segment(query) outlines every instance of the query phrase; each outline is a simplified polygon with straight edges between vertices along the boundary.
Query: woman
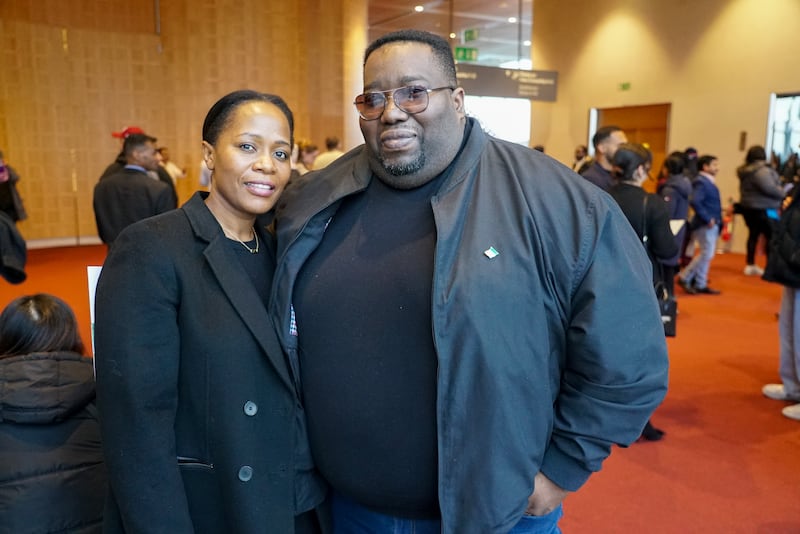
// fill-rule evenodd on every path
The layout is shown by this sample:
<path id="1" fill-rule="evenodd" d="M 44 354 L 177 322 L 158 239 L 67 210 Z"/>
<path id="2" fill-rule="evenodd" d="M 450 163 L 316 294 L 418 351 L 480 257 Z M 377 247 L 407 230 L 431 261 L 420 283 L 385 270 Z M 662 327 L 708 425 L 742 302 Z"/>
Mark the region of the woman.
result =
<path id="1" fill-rule="evenodd" d="M 641 186 L 648 178 L 652 157 L 650 152 L 641 145 L 630 143 L 623 143 L 618 148 L 613 158 L 614 174 L 618 182 L 610 189 L 610 194 L 616 201 L 642 242 L 653 265 L 653 282 L 663 282 L 661 261 L 672 259 L 680 250 L 671 232 L 669 224 L 669 213 L 666 203 L 658 195 L 645 192 Z M 649 420 L 642 433 L 642 439 L 653 441 L 660 440 L 665 432 L 653 426 Z"/>
<path id="2" fill-rule="evenodd" d="M 73 312 L 64 301 L 47 293 L 19 297 L 7 305 L 0 316 L 0 476 L 0 534 L 27 532 L 100 533 L 102 529 L 103 507 L 107 485 L 95 400 L 95 386 L 91 359 L 83 356 L 84 349 Z"/>
<path id="3" fill-rule="evenodd" d="M 748 230 L 748 237 L 746 247 L 746 266 L 743 274 L 750 276 L 759 276 L 763 275 L 763 269 L 755 263 L 756 250 L 759 238 L 763 235 L 768 245 L 772 232 L 773 219 L 777 219 L 777 214 L 784 196 L 784 191 L 780 184 L 780 175 L 767 163 L 765 149 L 761 146 L 751 146 L 747 153 L 745 163 L 736 170 L 740 181 L 740 208 Z"/>
<path id="4" fill-rule="evenodd" d="M 313 509 L 323 498 L 323 488 L 313 474 L 307 448 L 295 374 L 283 355 L 265 309 L 275 265 L 273 237 L 267 230 L 271 214 L 289 178 L 294 116 L 281 97 L 250 91 L 238 91 L 227 95 L 212 106 L 203 125 L 203 156 L 213 175 L 209 192 L 198 192 L 181 208 L 129 226 L 115 242 L 103 268 L 96 292 L 96 351 L 98 395 L 111 487 L 106 526 L 108 531 L 145 532 L 274 533 L 315 532 L 318 527 Z"/>

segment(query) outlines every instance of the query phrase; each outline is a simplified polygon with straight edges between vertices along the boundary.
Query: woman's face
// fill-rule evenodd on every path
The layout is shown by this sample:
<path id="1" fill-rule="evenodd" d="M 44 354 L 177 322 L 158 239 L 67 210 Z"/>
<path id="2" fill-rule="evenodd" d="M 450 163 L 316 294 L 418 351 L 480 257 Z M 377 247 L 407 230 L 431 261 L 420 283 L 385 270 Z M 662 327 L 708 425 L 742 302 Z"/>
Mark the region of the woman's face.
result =
<path id="1" fill-rule="evenodd" d="M 214 214 L 229 226 L 236 220 L 251 220 L 273 208 L 289 179 L 291 170 L 290 155 L 291 151 L 289 122 L 282 111 L 273 104 L 261 101 L 249 101 L 239 105 L 233 113 L 213 146 L 203 142 L 204 160 L 213 173 L 209 196 L 206 202 Z"/>

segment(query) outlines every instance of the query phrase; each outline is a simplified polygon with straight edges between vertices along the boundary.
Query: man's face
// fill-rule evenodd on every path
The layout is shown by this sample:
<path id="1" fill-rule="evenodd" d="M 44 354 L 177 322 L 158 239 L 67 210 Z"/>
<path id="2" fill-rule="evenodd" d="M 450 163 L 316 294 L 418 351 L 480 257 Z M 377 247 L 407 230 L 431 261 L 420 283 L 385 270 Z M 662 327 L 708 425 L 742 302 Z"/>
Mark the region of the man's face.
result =
<path id="1" fill-rule="evenodd" d="M 714 159 L 708 164 L 703 167 L 702 171 L 712 176 L 716 176 L 718 172 L 719 168 L 718 164 L 718 160 Z"/>
<path id="2" fill-rule="evenodd" d="M 148 170 L 154 171 L 158 169 L 158 155 L 156 145 L 152 142 L 148 142 L 132 152 L 135 159 L 134 163 Z"/>
<path id="3" fill-rule="evenodd" d="M 613 161 L 613 158 L 620 144 L 627 143 L 627 139 L 625 133 L 620 130 L 614 132 L 604 141 L 599 146 L 600 152 L 604 155 L 605 159 L 609 162 Z"/>
<path id="4" fill-rule="evenodd" d="M 420 113 L 412 114 L 405 113 L 395 105 L 392 96 L 388 97 L 384 111 L 378 119 L 369 121 L 360 118 L 360 125 L 370 159 L 371 168 L 385 183 L 400 189 L 408 189 L 420 186 L 440 174 L 453 160 L 462 142 L 465 119 L 463 88 L 435 91 L 428 94 L 429 101 L 426 109 Z M 419 85 L 431 89 L 448 86 L 449 82 L 439 66 L 431 48 L 425 44 L 414 42 L 397 42 L 388 44 L 372 52 L 364 67 L 364 92 L 384 91 L 411 85 Z"/>

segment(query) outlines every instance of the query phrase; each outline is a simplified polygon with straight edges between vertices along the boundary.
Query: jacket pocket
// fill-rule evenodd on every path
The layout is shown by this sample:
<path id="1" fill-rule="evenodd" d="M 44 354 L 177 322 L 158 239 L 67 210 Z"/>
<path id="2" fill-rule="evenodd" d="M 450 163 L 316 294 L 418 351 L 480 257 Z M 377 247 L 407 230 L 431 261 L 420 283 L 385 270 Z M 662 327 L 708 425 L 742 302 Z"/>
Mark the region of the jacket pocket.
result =
<path id="1" fill-rule="evenodd" d="M 194 528 L 195 534 L 215 534 L 228 531 L 225 519 L 224 507 L 220 485 L 214 466 L 194 458 L 178 457 L 179 470 L 182 476 L 190 514 Z"/>

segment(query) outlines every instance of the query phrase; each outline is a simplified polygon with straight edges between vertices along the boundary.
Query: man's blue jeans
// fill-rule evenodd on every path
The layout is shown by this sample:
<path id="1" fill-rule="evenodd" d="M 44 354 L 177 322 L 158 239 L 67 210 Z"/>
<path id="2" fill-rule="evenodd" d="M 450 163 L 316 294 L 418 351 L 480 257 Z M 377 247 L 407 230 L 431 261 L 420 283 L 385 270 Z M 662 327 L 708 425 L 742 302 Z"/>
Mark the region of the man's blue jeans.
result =
<path id="1" fill-rule="evenodd" d="M 332 500 L 333 534 L 441 534 L 441 520 L 426 520 L 399 518 L 382 514 L 363 507 L 344 497 L 334 494 Z M 562 534 L 557 524 L 563 514 L 561 505 L 549 514 L 540 517 L 524 516 L 508 534 Z"/>
<path id="2" fill-rule="evenodd" d="M 691 261 L 679 274 L 680 279 L 689 284 L 693 284 L 695 288 L 706 288 L 710 266 L 716 252 L 716 244 L 719 234 L 719 228 L 716 224 L 712 227 L 704 226 L 696 229 L 692 234 L 692 240 L 697 242 L 700 250 Z"/>

